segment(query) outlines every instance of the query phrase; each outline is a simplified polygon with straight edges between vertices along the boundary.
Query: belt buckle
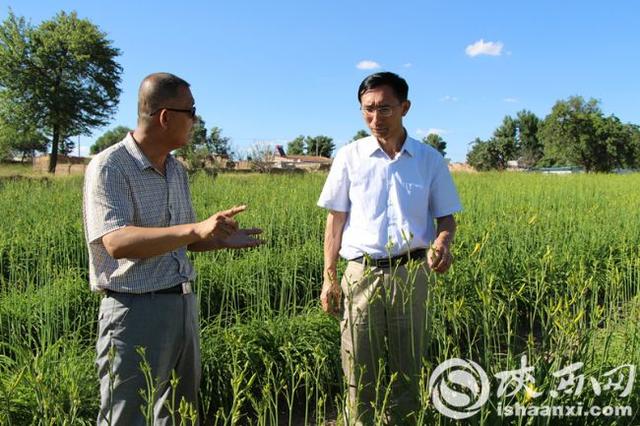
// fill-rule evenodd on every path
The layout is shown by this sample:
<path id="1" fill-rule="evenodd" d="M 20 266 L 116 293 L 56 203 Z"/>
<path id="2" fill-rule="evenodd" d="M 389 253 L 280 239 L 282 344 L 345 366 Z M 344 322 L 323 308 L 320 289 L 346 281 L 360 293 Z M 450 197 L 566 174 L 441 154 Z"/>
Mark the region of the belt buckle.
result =
<path id="1" fill-rule="evenodd" d="M 194 291 L 192 291 L 192 286 L 190 281 L 186 281 L 188 282 L 184 282 L 181 284 L 182 288 L 182 294 L 190 294 Z"/>

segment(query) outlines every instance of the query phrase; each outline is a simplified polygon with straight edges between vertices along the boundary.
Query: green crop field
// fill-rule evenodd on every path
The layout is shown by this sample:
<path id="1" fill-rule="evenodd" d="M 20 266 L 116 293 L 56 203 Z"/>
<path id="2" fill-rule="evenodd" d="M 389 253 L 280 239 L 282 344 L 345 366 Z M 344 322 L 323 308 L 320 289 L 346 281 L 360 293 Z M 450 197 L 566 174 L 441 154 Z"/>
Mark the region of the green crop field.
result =
<path id="1" fill-rule="evenodd" d="M 587 175 L 553 176 L 512 173 L 454 175 L 465 210 L 457 216 L 459 224 L 454 250 L 456 261 L 448 275 L 432 276 L 429 292 L 428 354 L 424 363 L 424 411 L 419 415 L 423 424 L 450 424 L 454 422 L 435 408 L 429 394 L 429 377 L 438 364 L 453 357 L 475 361 L 491 378 L 491 395 L 478 413 L 463 424 L 640 424 L 640 383 L 625 396 L 619 386 L 607 386 L 608 372 L 626 364 L 640 366 L 640 175 Z M 322 272 L 322 239 L 326 212 L 314 206 L 326 175 L 248 175 L 194 176 L 191 189 L 199 218 L 242 202 L 250 208 L 238 217 L 242 225 L 263 227 L 266 245 L 247 251 L 222 251 L 192 256 L 198 273 L 196 286 L 201 308 L 203 376 L 201 395 L 205 424 L 320 424 L 341 418 L 343 384 L 339 364 L 339 322 L 321 312 L 318 301 Z M 82 227 L 82 179 L 77 177 L 48 179 L 0 178 L 0 425 L 95 424 L 99 393 L 94 361 L 97 312 L 100 296 L 88 290 L 87 256 Z M 631 406 L 634 415 L 623 417 L 500 417 L 498 407 L 517 403 L 524 405 Z M 497 395 L 499 382 L 494 373 L 519 369 L 524 354 L 536 385 Z M 574 385 L 583 378 L 581 391 L 566 384 L 563 392 L 557 372 L 577 362 L 584 363 L 573 372 Z"/>

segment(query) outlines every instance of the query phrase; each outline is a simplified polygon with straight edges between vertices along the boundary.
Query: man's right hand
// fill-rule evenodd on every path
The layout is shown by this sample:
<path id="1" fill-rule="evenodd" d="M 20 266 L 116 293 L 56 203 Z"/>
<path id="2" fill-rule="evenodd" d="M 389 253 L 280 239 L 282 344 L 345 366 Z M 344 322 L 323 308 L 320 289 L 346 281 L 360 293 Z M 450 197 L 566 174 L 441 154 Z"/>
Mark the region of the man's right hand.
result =
<path id="1" fill-rule="evenodd" d="M 223 240 L 239 230 L 238 224 L 233 217 L 246 209 L 246 205 L 240 205 L 227 210 L 216 213 L 207 219 L 197 224 L 196 229 L 197 234 L 201 240 L 211 240 L 209 239 Z"/>
<path id="2" fill-rule="evenodd" d="M 340 312 L 341 294 L 341 288 L 337 276 L 336 269 L 330 269 L 324 271 L 324 280 L 320 298 L 323 311 L 329 314 L 337 316 Z"/>

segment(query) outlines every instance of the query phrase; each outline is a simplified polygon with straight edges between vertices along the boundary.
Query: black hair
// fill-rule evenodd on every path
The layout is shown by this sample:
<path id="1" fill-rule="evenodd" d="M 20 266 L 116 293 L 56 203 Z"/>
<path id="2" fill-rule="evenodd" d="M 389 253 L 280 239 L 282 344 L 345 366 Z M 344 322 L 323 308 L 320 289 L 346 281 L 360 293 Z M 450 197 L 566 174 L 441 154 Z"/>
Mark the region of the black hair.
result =
<path id="1" fill-rule="evenodd" d="M 358 100 L 361 104 L 361 98 L 363 94 L 369 90 L 386 85 L 391 87 L 399 101 L 403 102 L 408 99 L 408 84 L 403 78 L 392 72 L 380 72 L 368 76 L 363 80 L 358 89 Z"/>

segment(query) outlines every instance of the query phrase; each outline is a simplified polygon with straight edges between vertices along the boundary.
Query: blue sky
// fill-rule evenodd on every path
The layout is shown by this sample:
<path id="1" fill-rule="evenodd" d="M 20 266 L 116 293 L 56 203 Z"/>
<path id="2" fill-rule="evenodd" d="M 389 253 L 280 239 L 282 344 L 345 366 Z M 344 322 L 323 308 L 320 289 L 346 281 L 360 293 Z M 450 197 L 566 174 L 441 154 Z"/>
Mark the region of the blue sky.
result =
<path id="1" fill-rule="evenodd" d="M 0 11 L 5 18 L 9 9 L 37 24 L 61 11 L 77 11 L 80 17 L 92 20 L 123 51 L 119 61 L 124 68 L 119 109 L 108 126 L 95 130 L 93 137 L 81 137 L 82 153 L 106 130 L 117 125 L 135 126 L 137 86 L 142 78 L 153 71 L 170 71 L 190 81 L 199 113 L 205 119 L 207 127 L 220 126 L 240 153 L 256 142 L 285 143 L 299 135 L 329 135 L 339 147 L 365 126 L 358 109 L 356 90 L 363 77 L 380 69 L 396 72 L 408 80 L 412 107 L 404 122 L 409 134 L 420 139 L 429 132 L 439 132 L 448 143 L 448 156 L 454 161 L 463 161 L 470 143 L 475 137 L 488 138 L 505 116 L 527 108 L 543 118 L 556 101 L 574 95 L 598 98 L 605 113 L 617 115 L 623 122 L 640 123 L 640 33 L 637 29 L 640 1 L 605 1 L 396 1 L 212 1 L 68 1 L 0 0 Z"/>

